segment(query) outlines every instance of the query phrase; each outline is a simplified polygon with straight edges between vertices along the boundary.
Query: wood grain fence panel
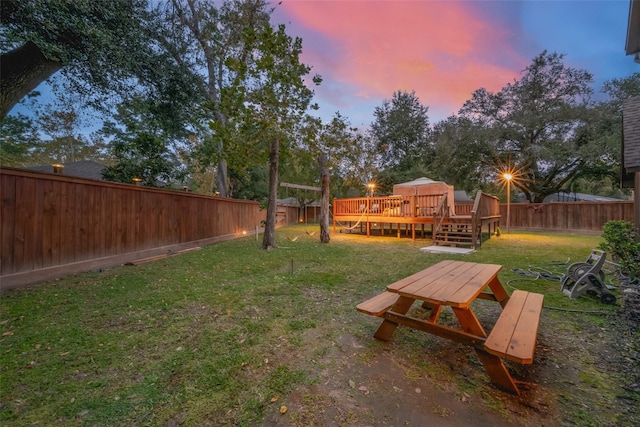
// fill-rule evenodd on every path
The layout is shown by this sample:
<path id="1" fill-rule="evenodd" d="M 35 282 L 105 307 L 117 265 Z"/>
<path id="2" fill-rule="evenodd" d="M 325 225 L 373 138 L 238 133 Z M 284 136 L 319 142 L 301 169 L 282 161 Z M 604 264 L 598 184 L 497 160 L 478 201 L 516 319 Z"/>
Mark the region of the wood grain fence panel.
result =
<path id="1" fill-rule="evenodd" d="M 89 259 L 88 253 L 88 234 L 91 230 L 89 220 L 91 212 L 91 207 L 88 203 L 88 194 L 86 186 L 76 185 L 76 197 L 75 206 L 77 226 L 76 227 L 76 248 L 78 249 L 76 252 L 76 262 Z"/>
<path id="2" fill-rule="evenodd" d="M 149 248 L 154 247 L 157 243 L 157 237 L 159 229 L 157 222 L 157 207 L 155 201 L 155 193 L 145 192 L 140 192 L 141 202 L 141 213 L 142 217 L 140 238 L 144 248 Z"/>
<path id="3" fill-rule="evenodd" d="M 123 246 L 122 253 L 130 252 L 134 249 L 135 223 L 136 208 L 133 191 L 125 191 L 122 195 L 123 200 L 126 207 L 125 211 L 123 227 L 125 231 L 123 241 Z"/>
<path id="4" fill-rule="evenodd" d="M 132 185 L 103 182 L 53 174 L 3 168 L 0 177 L 2 196 L 0 239 L 0 274 L 6 276 L 58 266 L 90 262 L 94 265 L 92 260 L 120 256 L 159 247 L 186 243 L 193 241 L 241 236 L 244 232 L 253 233 L 264 215 L 255 202 L 240 201 L 171 191 L 136 187 Z M 295 219 L 289 214 L 288 222 L 294 223 Z"/>
<path id="5" fill-rule="evenodd" d="M 0 273 L 3 277 L 21 275 L 28 272 L 75 265 L 79 262 L 94 267 L 104 258 L 130 259 L 145 251 L 162 251 L 173 246 L 184 248 L 192 241 L 194 245 L 237 237 L 255 232 L 255 228 L 266 216 L 266 210 L 260 210 L 256 202 L 226 199 L 217 197 L 76 178 L 68 176 L 1 168 L 0 189 L 2 196 L 0 236 Z M 601 233 L 605 221 L 617 219 L 633 221 L 633 202 L 576 202 L 541 204 L 511 204 L 511 228 Z M 286 211 L 286 220 L 278 225 L 295 224 L 298 219 L 298 207 L 281 207 L 280 211 Z M 502 216 L 501 227 L 506 223 L 506 204 L 500 206 Z"/>
<path id="6" fill-rule="evenodd" d="M 53 186 L 59 183 L 46 180 L 41 187 L 43 191 L 42 220 L 42 228 L 41 232 L 42 238 L 41 250 L 42 254 L 42 268 L 50 267 L 57 264 L 54 260 L 54 256 L 59 254 L 59 219 L 58 210 L 59 202 L 56 191 Z"/>
<path id="7" fill-rule="evenodd" d="M 51 199 L 52 203 L 51 207 L 53 216 L 52 221 L 52 245 L 51 249 L 52 253 L 51 262 L 51 266 L 56 266 L 61 264 L 61 253 L 62 231 L 63 224 L 62 217 L 62 211 L 61 198 L 62 188 L 64 187 L 63 183 L 56 181 L 52 181 L 52 190 Z"/>
<path id="8" fill-rule="evenodd" d="M 38 217 L 36 220 L 35 252 L 36 257 L 34 261 L 35 268 L 42 268 L 50 266 L 50 258 L 49 254 L 51 250 L 51 227 L 52 219 L 49 211 L 48 201 L 49 195 L 52 191 L 52 182 L 48 180 L 37 186 L 37 205 L 36 209 Z"/>
<path id="9" fill-rule="evenodd" d="M 74 232 L 74 219 L 73 200 L 75 188 L 73 184 L 61 182 L 59 197 L 60 211 L 60 264 L 66 264 L 74 262 L 74 243 L 75 239 Z"/>
<path id="10" fill-rule="evenodd" d="M 16 238 L 15 231 L 16 195 L 16 178 L 13 176 L 3 176 L 0 182 L 1 199 L 2 203 L 0 207 L 0 239 L 1 244 L 0 249 L 0 275 L 9 274 L 14 272 L 15 263 L 14 256 L 14 250 Z"/>
<path id="11" fill-rule="evenodd" d="M 44 203 L 45 193 L 47 190 L 46 186 L 50 183 L 45 180 L 39 186 L 37 181 L 34 186 L 35 198 L 35 205 L 33 213 L 33 227 L 30 231 L 30 238 L 28 239 L 32 245 L 28 253 L 33 257 L 33 269 L 43 268 L 43 229 Z"/>
<path id="12" fill-rule="evenodd" d="M 109 255 L 108 249 L 110 244 L 111 236 L 111 229 L 110 210 L 108 198 L 108 187 L 98 187 L 100 195 L 100 206 L 101 206 L 99 227 L 100 227 L 99 247 L 98 251 L 99 257 L 105 257 Z"/>
<path id="13" fill-rule="evenodd" d="M 121 253 L 122 246 L 121 241 L 121 233 L 122 201 L 120 197 L 117 197 L 118 189 L 112 188 L 108 188 L 108 199 L 111 206 L 110 212 L 111 214 L 110 220 L 111 226 L 111 234 L 109 255 L 116 255 Z"/>
<path id="14" fill-rule="evenodd" d="M 16 194 L 17 206 L 15 220 L 15 243 L 14 252 L 15 272 L 27 271 L 35 269 L 34 260 L 34 238 L 36 198 L 35 188 L 36 180 L 27 178 L 16 181 Z"/>
<path id="15" fill-rule="evenodd" d="M 520 229 L 563 231 L 575 232 L 582 231 L 600 234 L 605 223 L 612 220 L 624 220 L 633 222 L 633 201 L 621 201 L 619 202 L 580 202 L 535 204 L 511 203 L 511 217 L 510 224 L 511 228 Z M 500 225 L 503 229 L 506 225 L 506 204 L 501 204 L 501 220 Z"/>

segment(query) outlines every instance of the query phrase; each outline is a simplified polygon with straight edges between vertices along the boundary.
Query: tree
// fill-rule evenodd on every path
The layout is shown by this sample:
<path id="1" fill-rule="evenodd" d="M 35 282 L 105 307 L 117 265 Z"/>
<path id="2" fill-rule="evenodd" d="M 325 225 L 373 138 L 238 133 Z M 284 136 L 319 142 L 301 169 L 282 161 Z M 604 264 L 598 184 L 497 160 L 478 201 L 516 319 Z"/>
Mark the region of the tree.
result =
<path id="1" fill-rule="evenodd" d="M 433 161 L 431 163 L 433 174 L 432 178 L 442 180 L 455 187 L 464 189 L 468 191 L 477 190 L 481 183 L 487 179 L 487 172 L 492 173 L 493 169 L 481 161 L 492 156 L 492 147 L 486 139 L 479 137 L 482 133 L 482 127 L 477 126 L 468 118 L 457 116 L 452 116 L 434 125 L 432 134 L 434 149 Z"/>
<path id="2" fill-rule="evenodd" d="M 48 104 L 42 109 L 36 112 L 36 122 L 42 138 L 32 152 L 34 157 L 40 160 L 35 164 L 52 163 L 65 163 L 83 160 L 91 160 L 103 163 L 110 163 L 111 158 L 108 153 L 107 144 L 97 135 L 93 135 L 89 141 L 81 132 L 83 124 L 80 110 L 73 102 L 71 97 L 64 95 L 59 101 Z"/>
<path id="3" fill-rule="evenodd" d="M 246 101 L 242 107 L 242 116 L 239 121 L 244 127 L 243 132 L 246 136 L 253 135 L 256 147 L 263 147 L 269 154 L 269 190 L 265 230 L 262 249 L 271 249 L 276 247 L 275 236 L 275 223 L 279 165 L 281 146 L 286 146 L 291 143 L 296 129 L 300 124 L 314 93 L 305 85 L 304 78 L 311 69 L 300 62 L 299 58 L 302 48 L 302 39 L 293 38 L 286 34 L 285 28 L 282 24 L 276 28 L 267 25 L 256 37 L 256 49 L 249 52 L 252 56 L 249 63 L 255 63 L 255 67 L 247 69 L 247 84 L 233 89 L 247 93 Z M 313 81 L 319 84 L 319 76 L 314 76 Z"/>
<path id="4" fill-rule="evenodd" d="M 0 122 L 0 165 L 4 167 L 23 167 L 30 166 L 34 158 L 32 154 L 39 141 L 32 119 L 20 114 L 21 115 L 9 116 Z"/>
<path id="5" fill-rule="evenodd" d="M 583 170 L 596 162 L 603 152 L 589 131 L 590 110 L 589 105 L 592 77 L 587 71 L 568 67 L 563 64 L 563 55 L 544 51 L 525 69 L 520 80 L 508 85 L 495 94 L 483 88 L 475 91 L 460 111 L 461 115 L 471 120 L 483 132 L 477 136 L 492 147 L 482 160 L 495 169 L 510 167 L 518 170 L 518 177 L 512 184 L 521 190 L 530 202 L 542 202 L 543 198 L 560 190 Z"/>
<path id="6" fill-rule="evenodd" d="M 156 136 L 148 133 L 141 133 L 131 138 L 119 139 L 112 142 L 113 155 L 117 159 L 117 163 L 104 169 L 103 176 L 106 180 L 127 183 L 131 183 L 134 178 L 140 178 L 143 185 L 154 187 L 163 186 L 181 178 L 173 163 L 171 154 L 166 149 L 165 142 Z"/>
<path id="7" fill-rule="evenodd" d="M 116 122 L 106 122 L 100 133 L 111 140 L 110 145 L 115 164 L 107 168 L 103 173 L 104 179 L 120 182 L 131 183 L 133 178 L 141 178 L 143 184 L 149 186 L 162 186 L 177 182 L 181 184 L 186 172 L 180 161 L 180 150 L 170 142 L 165 126 L 166 123 L 149 109 L 150 104 L 143 97 L 138 104 L 135 96 L 130 101 L 119 105 L 115 116 Z"/>
<path id="8" fill-rule="evenodd" d="M 210 162 L 217 163 L 217 188 L 221 197 L 230 196 L 228 185 L 228 165 L 229 157 L 244 151 L 234 151 L 239 124 L 234 120 L 245 101 L 245 87 L 248 70 L 255 65 L 253 61 L 258 34 L 268 25 L 270 11 L 265 0 L 224 1 L 218 8 L 205 0 L 171 0 L 170 7 L 164 10 L 165 23 L 161 41 L 168 48 L 182 53 L 175 57 L 182 65 L 196 72 L 199 81 L 198 85 L 201 97 L 206 100 L 206 108 L 211 114 L 211 134 L 202 140 L 205 145 L 199 150 L 200 156 L 199 162 L 205 166 Z M 242 166 L 245 162 L 237 161 Z"/>
<path id="9" fill-rule="evenodd" d="M 329 202 L 331 187 L 331 179 L 330 170 L 338 170 L 341 162 L 347 158 L 352 148 L 356 146 L 355 129 L 351 127 L 347 119 L 336 113 L 332 120 L 324 125 L 319 119 L 307 115 L 303 128 L 302 138 L 307 147 L 308 154 L 317 163 L 319 174 L 319 180 L 321 188 L 320 237 L 321 243 L 330 243 L 329 218 Z"/>
<path id="10" fill-rule="evenodd" d="M 423 106 L 414 92 L 396 91 L 391 100 L 384 100 L 382 106 L 376 107 L 374 112 L 375 120 L 371 125 L 371 131 L 381 158 L 381 166 L 405 169 L 419 163 L 424 164 L 431 150 L 428 145 L 429 123 L 427 114 L 428 107 Z"/>
<path id="11" fill-rule="evenodd" d="M 0 119 L 4 118 L 11 108 L 32 90 L 61 69 L 70 80 L 74 89 L 87 95 L 99 91 L 104 93 L 107 89 L 115 89 L 122 93 L 132 89 L 136 83 L 126 79 L 131 76 L 142 75 L 140 71 L 155 56 L 149 46 L 144 28 L 147 0 L 77 1 L 52 2 L 47 0 L 2 0 L 0 4 L 1 43 L 2 51 L 0 58 Z"/>

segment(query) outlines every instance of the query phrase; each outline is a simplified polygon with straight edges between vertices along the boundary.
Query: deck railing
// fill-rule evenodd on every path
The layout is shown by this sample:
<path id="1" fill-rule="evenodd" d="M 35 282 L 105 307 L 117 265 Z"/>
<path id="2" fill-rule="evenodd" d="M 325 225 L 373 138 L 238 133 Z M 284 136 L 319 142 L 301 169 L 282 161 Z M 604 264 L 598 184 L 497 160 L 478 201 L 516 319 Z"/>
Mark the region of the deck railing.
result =
<path id="1" fill-rule="evenodd" d="M 436 195 L 393 196 L 364 197 L 360 198 L 338 199 L 334 199 L 334 214 L 338 216 L 345 215 L 378 215 L 388 217 L 431 217 L 444 198 L 442 194 Z"/>
<path id="2" fill-rule="evenodd" d="M 471 212 L 472 230 L 472 239 L 475 248 L 476 241 L 481 243 L 482 221 L 493 218 L 500 218 L 500 205 L 499 200 L 497 197 L 489 195 L 478 190 Z"/>

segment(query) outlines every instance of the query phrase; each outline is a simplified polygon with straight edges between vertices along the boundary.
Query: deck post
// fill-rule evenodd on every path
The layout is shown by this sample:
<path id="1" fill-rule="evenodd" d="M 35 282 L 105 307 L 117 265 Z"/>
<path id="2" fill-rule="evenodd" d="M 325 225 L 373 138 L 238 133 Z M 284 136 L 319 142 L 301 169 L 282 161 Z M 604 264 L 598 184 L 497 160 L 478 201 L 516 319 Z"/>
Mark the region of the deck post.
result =
<path id="1" fill-rule="evenodd" d="M 412 218 L 417 216 L 416 201 L 417 197 L 415 194 L 411 199 L 410 210 Z"/>
<path id="2" fill-rule="evenodd" d="M 370 229 L 369 216 L 371 209 L 371 197 L 367 198 L 367 207 L 366 226 L 366 234 L 368 238 L 370 235 Z"/>

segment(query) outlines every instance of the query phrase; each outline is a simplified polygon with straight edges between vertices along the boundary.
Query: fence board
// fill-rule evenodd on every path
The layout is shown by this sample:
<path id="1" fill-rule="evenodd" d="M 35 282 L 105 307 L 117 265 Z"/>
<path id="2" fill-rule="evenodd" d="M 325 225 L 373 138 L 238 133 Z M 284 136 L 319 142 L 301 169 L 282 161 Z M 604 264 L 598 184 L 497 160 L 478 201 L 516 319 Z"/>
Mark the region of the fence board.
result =
<path id="1" fill-rule="evenodd" d="M 5 168 L 0 168 L 0 187 L 2 203 L 0 210 L 0 270 L 2 290 L 29 283 L 29 277 L 51 278 L 80 270 L 81 266 L 96 268 L 108 264 L 108 260 L 127 261 L 139 253 L 176 248 L 183 249 L 190 246 L 211 243 L 254 233 L 267 212 L 260 210 L 257 202 L 235 200 L 197 194 L 76 178 L 62 175 Z M 298 217 L 294 214 L 287 217 L 286 223 L 295 223 Z"/>
<path id="2" fill-rule="evenodd" d="M 618 202 L 576 202 L 539 204 L 515 203 L 510 204 L 510 228 L 515 229 L 581 232 L 600 234 L 606 222 L 613 220 L 624 220 L 634 222 L 633 201 L 620 201 Z M 503 203 L 500 207 L 501 218 L 499 227 L 506 228 L 507 210 L 507 205 Z"/>
<path id="3" fill-rule="evenodd" d="M 15 266 L 14 256 L 15 238 L 15 233 L 16 193 L 16 179 L 11 175 L 0 181 L 0 191 L 2 191 L 1 197 L 2 203 L 0 207 L 0 237 L 1 241 L 0 268 L 0 275 L 6 271 L 10 271 L 10 267 Z"/>
<path id="4" fill-rule="evenodd" d="M 0 246 L 0 272 L 3 290 L 8 279 L 36 272 L 83 263 L 94 268 L 104 264 L 98 259 L 128 259 L 143 251 L 147 253 L 155 248 L 188 247 L 189 242 L 214 242 L 253 233 L 267 214 L 256 202 L 226 199 L 217 197 L 76 178 L 60 175 L 2 168 L 0 174 L 1 207 Z M 609 220 L 620 219 L 633 221 L 633 202 L 575 202 L 571 203 L 553 203 L 541 205 L 511 204 L 511 228 L 601 233 L 603 225 Z M 286 219 L 278 224 L 292 224 L 297 222 L 300 213 L 297 207 L 281 207 L 280 212 L 286 212 Z M 503 203 L 501 207 L 501 227 L 505 227 L 506 207 Z M 307 219 L 316 217 L 307 210 Z"/>

